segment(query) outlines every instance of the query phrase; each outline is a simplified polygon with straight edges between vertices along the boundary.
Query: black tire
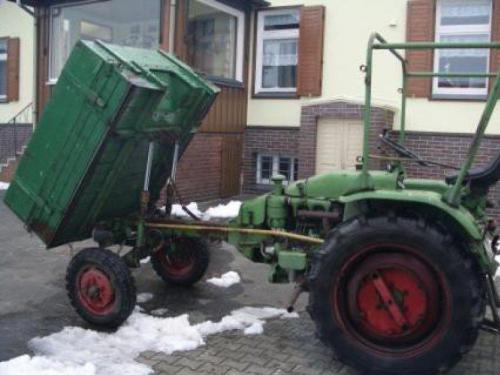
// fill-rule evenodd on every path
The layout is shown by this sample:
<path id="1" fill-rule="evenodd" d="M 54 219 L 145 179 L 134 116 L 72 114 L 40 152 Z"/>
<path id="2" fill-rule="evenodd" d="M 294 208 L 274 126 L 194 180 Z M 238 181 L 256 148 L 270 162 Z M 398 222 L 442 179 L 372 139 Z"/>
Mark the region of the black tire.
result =
<path id="1" fill-rule="evenodd" d="M 430 223 L 423 220 L 398 217 L 379 217 L 371 218 L 359 217 L 340 225 L 330 233 L 322 246 L 314 255 L 309 275 L 310 297 L 308 309 L 315 323 L 320 339 L 334 350 L 336 358 L 366 374 L 421 375 L 448 371 L 474 345 L 485 310 L 485 298 L 484 279 L 476 264 L 458 239 L 447 233 L 435 223 Z M 414 280 L 416 288 L 397 289 L 404 283 L 392 283 L 397 276 L 403 281 Z M 389 329 L 382 331 L 390 318 L 396 325 L 399 311 L 403 314 L 397 330 Z M 393 300 L 387 299 L 383 302 L 384 286 Z M 396 303 L 398 310 L 391 312 L 391 303 Z M 415 311 L 421 313 L 417 318 L 409 318 Z M 435 287 L 431 286 L 431 281 L 437 283 Z"/>
<path id="2" fill-rule="evenodd" d="M 171 240 L 171 246 L 167 245 L 154 253 L 151 258 L 151 262 L 154 270 L 162 279 L 165 283 L 181 286 L 190 286 L 201 280 L 207 270 L 210 260 L 209 245 L 207 241 L 201 238 L 189 237 L 178 237 Z"/>
<path id="3" fill-rule="evenodd" d="M 88 248 L 79 252 L 71 261 L 67 269 L 66 280 L 66 288 L 71 304 L 82 318 L 97 328 L 110 329 L 118 327 L 130 316 L 136 303 L 136 289 L 134 280 L 129 269 L 123 260 L 116 254 L 107 249 L 97 248 Z"/>

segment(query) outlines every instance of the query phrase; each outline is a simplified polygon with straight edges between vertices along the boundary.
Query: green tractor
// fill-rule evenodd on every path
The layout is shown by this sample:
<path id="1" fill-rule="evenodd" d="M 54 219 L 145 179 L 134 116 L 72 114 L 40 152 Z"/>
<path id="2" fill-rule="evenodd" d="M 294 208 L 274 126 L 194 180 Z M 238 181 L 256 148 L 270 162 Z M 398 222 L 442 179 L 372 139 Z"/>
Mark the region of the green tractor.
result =
<path id="1" fill-rule="evenodd" d="M 49 248 L 94 236 L 98 246 L 80 251 L 69 264 L 66 281 L 70 300 L 80 316 L 97 327 L 117 327 L 132 313 L 136 301 L 134 281 L 128 267 L 139 267 L 141 259 L 150 256 L 155 270 L 166 283 L 189 286 L 203 278 L 210 259 L 206 238 L 226 239 L 250 260 L 270 264 L 269 281 L 297 283 L 288 307 L 290 311 L 301 291 L 309 291 L 309 311 L 322 341 L 333 349 L 339 360 L 364 372 L 376 374 L 431 374 L 448 370 L 473 347 L 480 329 L 500 334 L 499 299 L 494 282 L 498 236 L 494 220 L 487 218 L 488 191 L 500 178 L 500 154 L 484 169 L 471 169 L 500 92 L 500 74 L 476 73 L 437 73 L 408 71 L 407 61 L 398 51 L 411 49 L 500 48 L 500 43 L 388 43 L 376 33 L 369 40 L 366 65 L 362 66 L 367 87 L 364 111 L 364 147 L 359 169 L 316 176 L 285 186 L 283 176 L 275 176 L 273 192 L 243 203 L 238 216 L 228 224 L 195 220 L 181 220 L 171 217 L 169 208 L 176 195 L 175 178 L 176 162 L 219 91 L 174 57 L 163 53 L 88 42 L 79 43 L 72 54 L 4 200 L 32 232 L 36 232 Z M 416 162 L 422 165 L 440 164 L 421 159 L 404 146 L 407 78 L 436 76 L 496 78 L 474 138 L 459 173 L 443 181 L 407 178 L 402 162 Z M 372 57 L 375 50 L 389 50 L 401 63 L 403 76 L 400 133 L 397 141 L 384 134 L 380 139 L 392 153 L 382 156 L 369 154 L 371 114 Z M 167 179 L 167 209 L 163 213 L 154 206 Z M 374 157 L 386 159 L 387 170 L 370 171 L 370 162 Z M 127 255 L 111 251 L 111 245 L 129 246 Z M 492 318 L 485 318 L 488 305 Z M 57 135 L 64 130 L 64 139 Z"/>
<path id="2" fill-rule="evenodd" d="M 251 260 L 271 263 L 270 281 L 298 281 L 298 290 L 309 291 L 309 312 L 316 325 L 319 338 L 334 350 L 338 359 L 367 373 L 398 374 L 429 374 L 448 370 L 474 346 L 480 328 L 499 334 L 500 320 L 496 308 L 499 302 L 493 279 L 497 266 L 494 259 L 498 238 L 494 221 L 486 216 L 488 190 L 500 179 L 500 154 L 485 168 L 470 170 L 498 98 L 500 78 L 496 78 L 475 136 L 460 171 L 444 181 L 407 178 L 402 162 L 408 161 L 430 166 L 434 162 L 422 160 L 403 145 L 405 138 L 405 88 L 408 77 L 456 76 L 497 77 L 488 74 L 408 72 L 406 59 L 397 51 L 402 49 L 473 48 L 499 48 L 499 44 L 475 44 L 421 43 L 389 44 L 379 34 L 373 34 L 369 41 L 367 60 L 361 71 L 365 72 L 366 94 L 364 117 L 364 148 L 360 168 L 355 171 L 342 171 L 312 177 L 285 187 L 281 176 L 274 177 L 274 192 L 244 203 L 234 226 L 291 232 L 308 237 L 298 241 L 292 238 L 275 239 L 236 233 L 229 235 L 229 241 Z M 401 61 L 403 74 L 402 123 L 398 142 L 381 135 L 382 143 L 395 153 L 381 158 L 389 160 L 387 171 L 369 171 L 370 160 L 369 147 L 372 69 L 373 50 L 388 50 Z M 485 320 L 486 305 L 491 307 L 493 320 Z M 312 239 L 325 241 L 319 246 Z"/>

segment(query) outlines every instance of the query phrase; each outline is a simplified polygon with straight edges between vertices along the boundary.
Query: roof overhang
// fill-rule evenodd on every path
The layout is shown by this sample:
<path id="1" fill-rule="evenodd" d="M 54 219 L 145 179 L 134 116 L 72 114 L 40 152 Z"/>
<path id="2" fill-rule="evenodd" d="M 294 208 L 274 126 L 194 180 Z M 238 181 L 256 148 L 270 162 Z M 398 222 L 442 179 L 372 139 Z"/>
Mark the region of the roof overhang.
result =
<path id="1" fill-rule="evenodd" d="M 77 1 L 79 0 L 20 0 L 20 4 L 33 7 L 39 7 L 57 4 L 73 2 Z M 270 5 L 269 1 L 263 0 L 245 0 L 250 4 L 255 7 L 266 7 Z M 19 0 L 7 0 L 12 2 L 16 2 Z"/>

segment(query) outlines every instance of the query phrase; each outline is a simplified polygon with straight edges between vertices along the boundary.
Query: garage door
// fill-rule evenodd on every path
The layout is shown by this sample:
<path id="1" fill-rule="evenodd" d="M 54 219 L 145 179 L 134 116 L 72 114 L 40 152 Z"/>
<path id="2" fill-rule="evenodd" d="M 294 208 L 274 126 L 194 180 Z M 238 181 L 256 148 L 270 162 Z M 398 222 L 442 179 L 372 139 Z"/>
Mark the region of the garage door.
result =
<path id="1" fill-rule="evenodd" d="M 316 174 L 322 174 L 337 170 L 354 169 L 356 164 L 356 160 L 358 156 L 362 155 L 363 139 L 363 129 L 362 122 L 358 120 L 320 119 L 318 123 L 317 136 L 316 161 Z"/>

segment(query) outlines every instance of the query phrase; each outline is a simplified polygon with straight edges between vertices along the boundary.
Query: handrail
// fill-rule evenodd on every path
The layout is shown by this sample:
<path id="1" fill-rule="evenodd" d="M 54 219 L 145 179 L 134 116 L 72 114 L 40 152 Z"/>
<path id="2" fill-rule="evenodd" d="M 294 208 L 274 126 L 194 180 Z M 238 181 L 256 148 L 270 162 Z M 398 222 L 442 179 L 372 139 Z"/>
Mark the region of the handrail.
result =
<path id="1" fill-rule="evenodd" d="M 30 102 L 29 104 L 24 107 L 17 113 L 8 121 L 7 120 L 7 124 L 13 124 L 17 123 L 16 119 L 21 115 L 25 113 L 28 109 L 32 109 L 33 105 L 33 102 Z"/>
<path id="2" fill-rule="evenodd" d="M 446 202 L 453 206 L 460 206 L 461 192 L 461 187 L 473 163 L 498 99 L 500 92 L 500 73 L 479 73 L 475 72 L 465 73 L 435 72 L 408 72 L 408 62 L 397 50 L 448 49 L 500 49 L 500 42 L 482 43 L 475 43 L 423 42 L 389 43 L 378 33 L 372 33 L 369 39 L 366 60 L 366 64 L 362 69 L 365 73 L 364 131 L 362 181 L 366 190 L 371 187 L 368 169 L 370 156 L 369 149 L 369 139 L 371 123 L 371 107 L 373 63 L 373 50 L 387 50 L 401 62 L 403 79 L 402 86 L 401 119 L 399 143 L 403 144 L 405 140 L 406 116 L 406 87 L 408 78 L 443 77 L 497 78 L 488 97 L 486 105 L 476 130 L 476 132 L 455 184 L 444 198 Z"/>

